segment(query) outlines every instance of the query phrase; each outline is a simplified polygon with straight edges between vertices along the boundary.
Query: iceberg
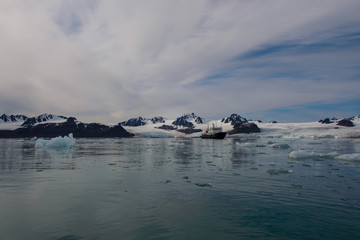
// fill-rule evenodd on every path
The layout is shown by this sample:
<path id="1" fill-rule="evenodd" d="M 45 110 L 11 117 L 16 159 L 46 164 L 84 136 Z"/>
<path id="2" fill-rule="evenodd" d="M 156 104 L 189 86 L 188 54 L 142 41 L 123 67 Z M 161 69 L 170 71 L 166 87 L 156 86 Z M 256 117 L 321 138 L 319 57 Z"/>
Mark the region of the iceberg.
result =
<path id="1" fill-rule="evenodd" d="M 36 142 L 35 147 L 38 149 L 46 148 L 47 149 L 64 149 L 71 148 L 76 146 L 76 141 L 72 133 L 67 136 L 61 137 L 61 136 L 47 140 L 41 138 L 36 140 Z"/>

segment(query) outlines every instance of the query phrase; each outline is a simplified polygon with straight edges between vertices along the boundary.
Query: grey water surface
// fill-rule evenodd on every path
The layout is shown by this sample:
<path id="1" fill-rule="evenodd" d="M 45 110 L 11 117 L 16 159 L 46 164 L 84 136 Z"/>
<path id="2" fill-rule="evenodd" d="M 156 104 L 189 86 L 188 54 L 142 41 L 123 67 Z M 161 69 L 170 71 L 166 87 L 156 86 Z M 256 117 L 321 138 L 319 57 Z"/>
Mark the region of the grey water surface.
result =
<path id="1" fill-rule="evenodd" d="M 222 140 L 148 138 L 116 139 L 76 139 L 76 147 L 67 149 L 36 149 L 34 139 L 0 139 L 0 239 L 55 239 L 59 240 L 96 239 L 324 239 L 360 239 L 360 159 L 339 159 L 331 155 L 306 157 L 294 159 L 289 157 L 289 152 L 301 150 L 321 153 L 360 154 L 360 139 L 304 139 L 260 138 L 226 138 Z"/>

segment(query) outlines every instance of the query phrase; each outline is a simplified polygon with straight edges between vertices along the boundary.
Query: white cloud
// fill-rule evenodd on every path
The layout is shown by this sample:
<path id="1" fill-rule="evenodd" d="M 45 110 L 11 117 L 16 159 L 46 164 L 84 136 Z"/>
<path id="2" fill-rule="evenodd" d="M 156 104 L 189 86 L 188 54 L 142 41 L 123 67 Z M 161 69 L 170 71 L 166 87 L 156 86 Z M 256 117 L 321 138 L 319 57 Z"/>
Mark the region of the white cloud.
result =
<path id="1" fill-rule="evenodd" d="M 5 113 L 18 112 L 32 114 L 51 112 L 66 115 L 74 115 L 85 121 L 115 122 L 139 115 L 162 115 L 174 117 L 185 112 L 195 111 L 208 118 L 220 113 L 255 111 L 341 97 L 345 90 L 356 96 L 358 87 L 354 79 L 342 79 L 346 82 L 341 85 L 333 81 L 327 86 L 310 77 L 295 80 L 290 77 L 265 81 L 266 77 L 277 72 L 282 63 L 288 63 L 289 71 L 317 72 L 317 68 L 330 71 L 335 65 L 345 73 L 343 62 L 348 66 L 350 61 L 359 59 L 351 53 L 339 50 L 330 57 L 339 56 L 346 61 L 324 61 L 330 66 L 319 66 L 326 53 L 293 57 L 284 55 L 274 60 L 263 58 L 241 62 L 252 67 L 254 62 L 269 66 L 258 69 L 258 74 L 253 68 L 247 71 L 232 60 L 240 55 L 267 45 L 278 44 L 288 41 L 299 41 L 303 43 L 319 42 L 360 29 L 356 27 L 360 19 L 356 10 L 360 7 L 359 1 L 146 1 L 87 1 L 83 0 L 65 1 L 37 1 L 5 0 L 0 3 L 0 33 L 2 37 L 0 47 L 0 109 Z M 215 79 L 213 84 L 201 83 L 205 78 L 225 71 L 230 72 L 231 77 L 224 79 Z M 307 64 L 310 58 L 319 62 L 315 66 Z M 309 84 L 319 91 L 308 90 Z M 325 72 L 323 78 L 331 76 Z"/>

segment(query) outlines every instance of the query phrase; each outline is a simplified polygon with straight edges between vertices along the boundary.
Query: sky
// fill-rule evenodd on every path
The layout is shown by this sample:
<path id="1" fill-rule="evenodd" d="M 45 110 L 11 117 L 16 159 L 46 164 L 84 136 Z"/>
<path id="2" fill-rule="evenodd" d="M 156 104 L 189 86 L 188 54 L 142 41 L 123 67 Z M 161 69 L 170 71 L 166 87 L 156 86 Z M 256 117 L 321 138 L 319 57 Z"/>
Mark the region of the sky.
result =
<path id="1" fill-rule="evenodd" d="M 115 123 L 139 116 L 145 117 L 162 116 L 173 119 L 185 113 L 194 113 L 207 119 L 218 119 L 236 113 L 249 119 L 268 121 L 289 122 L 316 121 L 328 117 L 349 117 L 360 114 L 360 1 L 356 0 L 266 0 L 213 0 L 209 1 L 197 0 L 155 0 L 137 1 L 105 0 L 0 0 L 0 113 L 34 116 L 44 113 L 73 116 L 84 122 Z"/>

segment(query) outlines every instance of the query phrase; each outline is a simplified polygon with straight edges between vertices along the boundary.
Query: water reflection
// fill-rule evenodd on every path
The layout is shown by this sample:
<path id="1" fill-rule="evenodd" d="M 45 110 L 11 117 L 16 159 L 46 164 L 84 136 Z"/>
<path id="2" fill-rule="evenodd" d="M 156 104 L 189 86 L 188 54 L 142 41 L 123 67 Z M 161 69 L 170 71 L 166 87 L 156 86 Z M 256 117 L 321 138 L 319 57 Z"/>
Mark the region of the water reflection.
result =
<path id="1" fill-rule="evenodd" d="M 0 160 L 1 168 L 10 170 L 23 169 L 30 165 L 33 161 L 35 153 L 34 142 L 28 140 L 10 139 L 0 139 Z"/>
<path id="2" fill-rule="evenodd" d="M 301 239 L 300 234 L 295 237 L 291 232 L 304 233 L 306 239 L 358 239 L 359 211 L 359 169 L 351 165 L 340 164 L 339 160 L 323 158 L 320 162 L 309 159 L 289 163 L 288 153 L 293 149 L 277 149 L 270 146 L 256 148 L 257 144 L 263 145 L 265 141 L 233 139 L 217 140 L 186 139 L 78 139 L 76 148 L 57 151 L 35 150 L 33 140 L 0 140 L 1 187 L 0 196 L 0 233 L 4 239 L 115 239 L 120 237 L 126 239 L 148 238 L 183 239 L 189 238 L 200 239 L 256 239 L 263 238 L 282 239 Z M 292 148 L 322 151 L 337 149 L 359 151 L 359 143 L 343 142 L 332 140 L 327 144 L 310 144 L 298 141 L 288 143 Z M 244 143 L 253 143 L 253 147 L 238 145 Z M 315 236 L 320 231 L 323 237 Z M 12 169 L 28 171 L 8 171 Z M 277 138 L 276 143 L 283 143 Z"/>
<path id="3" fill-rule="evenodd" d="M 16 170 L 23 171 L 33 169 L 31 170 L 42 171 L 48 169 L 56 168 L 67 169 L 74 169 L 75 163 L 74 165 L 73 157 L 75 150 L 74 148 L 67 149 L 46 149 L 48 148 L 36 149 L 35 146 L 35 140 L 31 139 L 20 140 L 16 139 L 0 139 L 0 163 L 1 169 L 6 170 Z"/>

